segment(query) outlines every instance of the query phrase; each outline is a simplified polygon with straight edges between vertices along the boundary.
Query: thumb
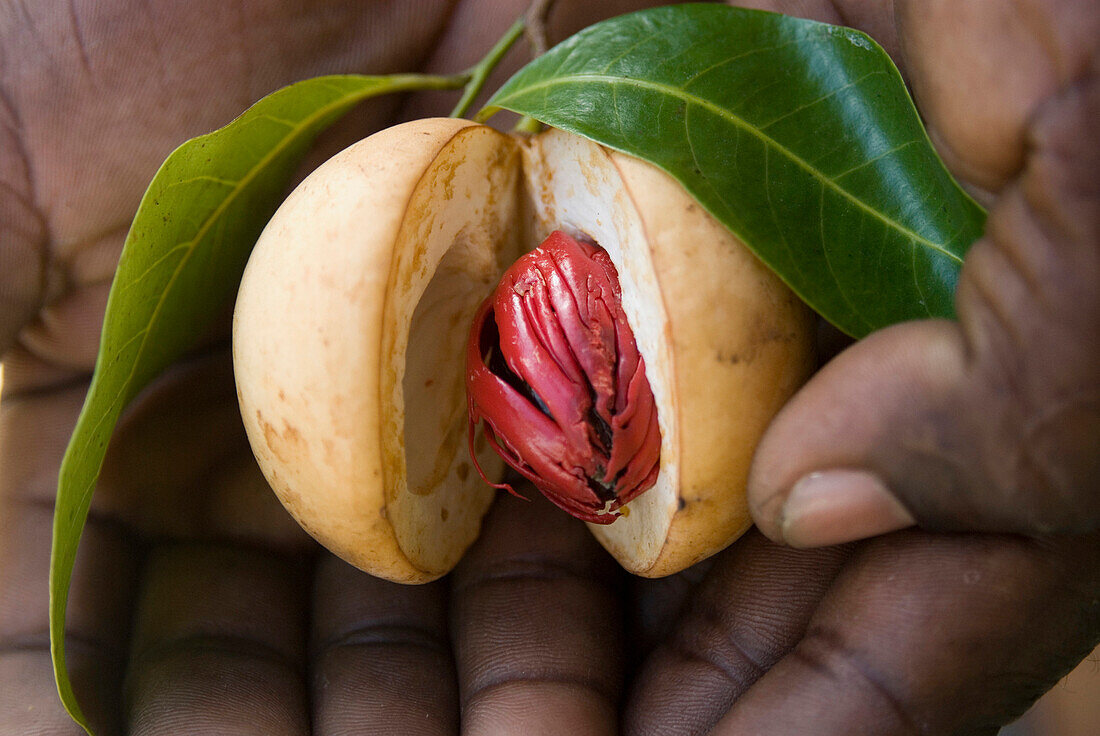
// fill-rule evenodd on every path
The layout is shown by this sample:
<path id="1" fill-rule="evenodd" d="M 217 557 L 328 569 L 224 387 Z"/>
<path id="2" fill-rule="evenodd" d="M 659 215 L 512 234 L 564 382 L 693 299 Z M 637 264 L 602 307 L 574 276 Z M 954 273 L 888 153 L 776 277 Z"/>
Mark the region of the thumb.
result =
<path id="1" fill-rule="evenodd" d="M 759 445 L 749 480 L 749 500 L 756 523 L 771 539 L 802 547 L 844 543 L 918 524 L 926 529 L 992 531 L 1032 534 L 1090 531 L 1100 527 L 1100 499 L 1096 479 L 1100 470 L 1100 416 L 1094 398 L 1080 397 L 1031 405 L 1004 376 L 990 372 L 981 357 L 972 357 L 959 325 L 944 321 L 906 323 L 880 331 L 848 349 L 819 372 L 776 418 Z"/>
<path id="2" fill-rule="evenodd" d="M 958 328 L 950 323 L 929 321 L 895 326 L 878 332 L 849 348 L 823 368 L 776 417 L 757 449 L 749 481 L 749 501 L 757 524 L 770 538 L 798 546 L 817 546 L 862 538 L 910 526 L 918 519 L 926 525 L 947 528 L 980 524 L 975 502 L 958 490 L 966 477 L 978 469 L 973 457 L 977 451 L 962 427 L 973 419 L 980 426 L 988 426 L 987 408 L 958 405 L 958 385 L 965 375 L 964 352 Z"/>

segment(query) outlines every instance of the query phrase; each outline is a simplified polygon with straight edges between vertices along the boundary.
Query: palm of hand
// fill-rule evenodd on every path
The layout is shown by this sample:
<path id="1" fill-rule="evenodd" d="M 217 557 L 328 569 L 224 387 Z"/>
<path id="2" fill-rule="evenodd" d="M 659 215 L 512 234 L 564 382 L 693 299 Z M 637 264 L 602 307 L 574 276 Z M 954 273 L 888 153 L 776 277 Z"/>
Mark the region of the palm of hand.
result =
<path id="1" fill-rule="evenodd" d="M 707 730 L 794 732 L 844 733 L 857 721 L 893 734 L 931 723 L 943 731 L 1000 722 L 1066 669 L 1096 630 L 1097 549 L 1087 540 L 1041 543 L 1019 539 L 902 533 L 853 547 L 800 551 L 780 548 L 753 533 L 705 567 L 659 583 L 629 581 L 618 572 L 579 525 L 539 504 L 502 499 L 489 517 L 483 537 L 454 574 L 434 585 L 407 589 L 370 579 L 319 550 L 280 510 L 252 462 L 239 424 L 224 344 L 214 335 L 211 345 L 179 367 L 128 412 L 103 472 L 78 564 L 69 611 L 70 668 L 87 712 L 107 732 L 291 733 L 377 730 L 388 733 L 511 732 L 615 732 L 621 717 L 631 732 L 692 733 Z M 27 46 L 22 78 L 4 80 L 20 129 L 0 144 L 12 195 L 0 200 L 8 218 L 0 286 L 11 305 L 0 324 L 8 380 L 0 430 L 0 688 L 15 706 L 0 711 L 0 731 L 55 733 L 70 727 L 56 700 L 49 669 L 45 590 L 51 505 L 57 467 L 85 390 L 107 284 L 140 190 L 166 152 L 182 139 L 220 125 L 257 95 L 295 78 L 346 70 L 453 70 L 472 60 L 497 35 L 475 3 L 460 3 L 449 19 L 433 4 L 357 11 L 333 1 L 298 17 L 290 4 L 236 6 L 240 16 L 215 17 L 222 3 L 186 3 L 159 19 L 148 4 L 120 2 L 87 10 L 64 32 L 42 27 L 55 13 L 15 23 L 14 40 Z M 377 103 L 347 121 L 323 146 L 329 152 L 394 118 L 441 112 L 432 97 Z M 959 166 L 985 186 L 996 185 L 1003 161 L 963 161 Z M 59 44 L 52 68 L 32 46 L 42 40 L 83 38 L 83 47 Z M 557 12 L 574 29 L 597 19 L 565 2 Z M 35 97 L 47 84 L 66 91 L 65 104 Z M 188 30 L 215 27 L 239 28 L 223 38 Z M 493 12 L 501 27 L 523 8 Z M 998 700 L 989 694 L 986 677 L 998 677 Z M 149 68 L 160 70 L 157 84 L 144 83 Z M 968 655 L 948 662 L 943 653 L 961 649 Z M 796 688 L 800 702 L 779 708 Z"/>

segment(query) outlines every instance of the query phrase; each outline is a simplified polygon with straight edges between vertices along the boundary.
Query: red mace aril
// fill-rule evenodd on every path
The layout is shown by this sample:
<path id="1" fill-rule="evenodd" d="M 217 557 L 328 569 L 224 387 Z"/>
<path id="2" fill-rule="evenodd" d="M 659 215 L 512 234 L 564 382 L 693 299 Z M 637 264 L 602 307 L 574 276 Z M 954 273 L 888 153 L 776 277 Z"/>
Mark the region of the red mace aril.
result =
<path id="1" fill-rule="evenodd" d="M 480 307 L 473 324 L 467 349 L 467 384 L 471 453 L 477 466 L 472 444 L 477 423 L 484 421 L 484 434 L 494 450 L 556 505 L 583 521 L 607 525 L 623 514 L 620 508 L 655 483 L 659 469 L 661 439 L 654 399 L 636 343 L 621 304 L 621 292 L 616 270 L 605 250 L 556 230 L 535 250 L 521 257 L 506 271 L 495 291 Z M 486 482 L 517 495 L 509 485 Z"/>

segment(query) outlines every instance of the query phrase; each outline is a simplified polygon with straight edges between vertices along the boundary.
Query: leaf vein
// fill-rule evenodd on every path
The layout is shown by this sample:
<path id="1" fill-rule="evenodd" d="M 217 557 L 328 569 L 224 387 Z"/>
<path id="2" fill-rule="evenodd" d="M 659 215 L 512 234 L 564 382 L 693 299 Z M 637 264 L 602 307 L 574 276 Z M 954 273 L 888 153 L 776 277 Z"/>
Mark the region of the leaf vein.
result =
<path id="1" fill-rule="evenodd" d="M 266 120 L 283 125 L 293 130 L 299 126 L 301 122 L 297 122 L 287 119 L 269 114 L 265 114 L 257 116 L 257 120 Z"/>
<path id="2" fill-rule="evenodd" d="M 911 274 L 920 299 L 920 304 L 924 309 L 925 313 L 930 317 L 933 317 L 926 295 L 918 277 L 917 270 L 916 254 L 917 250 L 915 242 L 910 247 L 911 257 Z"/>
<path id="3" fill-rule="evenodd" d="M 848 169 L 833 176 L 833 180 L 836 181 L 872 164 L 873 164 L 884 158 L 900 151 L 910 146 L 922 142 L 918 139 L 913 139 L 898 145 L 880 154 L 862 162 Z"/>
<path id="4" fill-rule="evenodd" d="M 165 192 L 177 187 L 200 182 L 209 182 L 230 187 L 234 187 L 239 184 L 239 180 L 228 179 L 211 175 L 202 174 L 189 177 L 168 183 L 161 191 Z"/>
<path id="5" fill-rule="evenodd" d="M 825 213 L 824 203 L 825 199 L 825 189 L 822 185 L 819 189 L 820 194 L 819 201 L 819 215 L 818 220 L 819 228 L 819 245 L 829 273 L 836 288 L 836 292 L 848 307 L 851 314 L 862 322 L 864 326 L 871 328 L 870 323 L 855 306 L 848 296 L 842 285 L 841 281 L 838 277 L 832 262 L 824 233 Z"/>
<path id="6" fill-rule="evenodd" d="M 603 73 L 607 74 L 610 70 L 612 66 L 624 58 L 629 54 L 644 44 L 650 42 L 653 38 L 652 34 L 643 37 L 628 47 L 618 55 L 609 60 L 603 69 Z"/>
<path id="7" fill-rule="evenodd" d="M 136 276 L 125 283 L 120 285 L 120 291 L 126 291 L 141 283 L 148 275 L 171 256 L 181 250 L 189 250 L 194 244 L 194 240 L 187 240 L 179 243 L 163 253 L 151 263 L 146 269 Z"/>
<path id="8" fill-rule="evenodd" d="M 775 51 L 791 45 L 796 41 L 791 40 L 780 44 L 769 47 L 762 47 L 750 49 L 744 52 L 717 62 L 703 69 L 698 71 L 682 83 L 682 88 L 686 90 L 688 86 L 695 82 L 700 77 L 716 69 L 759 53 Z"/>
<path id="9" fill-rule="evenodd" d="M 868 72 L 868 73 L 811 101 L 804 103 L 772 120 L 767 123 L 758 126 L 762 132 L 781 121 L 789 117 L 827 100 L 848 89 L 855 86 L 870 77 L 879 74 L 885 74 L 880 70 Z"/>

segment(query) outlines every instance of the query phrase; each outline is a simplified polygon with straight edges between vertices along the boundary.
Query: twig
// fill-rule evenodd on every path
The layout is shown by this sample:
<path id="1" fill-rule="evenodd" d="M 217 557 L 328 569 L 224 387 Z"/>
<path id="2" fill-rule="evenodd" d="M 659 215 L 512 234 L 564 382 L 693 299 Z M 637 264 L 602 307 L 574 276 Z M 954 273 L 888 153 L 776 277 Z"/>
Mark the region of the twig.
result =
<path id="1" fill-rule="evenodd" d="M 532 50 L 532 56 L 537 57 L 545 54 L 549 46 L 546 26 L 548 18 L 556 0 L 532 0 L 526 13 L 525 35 Z"/>
<path id="2" fill-rule="evenodd" d="M 457 118 L 465 115 L 483 87 L 490 73 L 524 31 L 525 19 L 520 17 L 508 30 L 505 34 L 482 60 L 468 70 L 469 80 L 465 88 L 464 93 L 449 116 Z"/>

